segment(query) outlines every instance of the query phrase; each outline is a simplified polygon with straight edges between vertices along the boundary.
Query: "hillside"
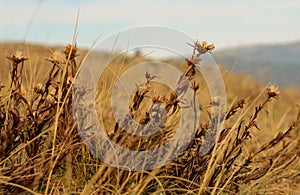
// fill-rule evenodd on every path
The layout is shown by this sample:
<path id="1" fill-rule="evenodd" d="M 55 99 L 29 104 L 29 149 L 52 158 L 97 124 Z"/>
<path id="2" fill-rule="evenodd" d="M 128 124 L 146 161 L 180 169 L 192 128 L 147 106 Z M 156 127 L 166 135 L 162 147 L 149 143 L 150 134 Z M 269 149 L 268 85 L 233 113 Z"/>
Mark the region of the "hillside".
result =
<path id="1" fill-rule="evenodd" d="M 265 84 L 271 82 L 276 83 L 283 87 L 292 86 L 300 87 L 300 77 L 298 76 L 300 71 L 300 60 L 299 56 L 300 52 L 300 42 L 295 43 L 285 44 L 249 46 L 238 48 L 232 48 L 217 50 L 213 53 L 215 60 L 218 64 L 223 65 L 226 69 L 230 69 L 234 63 L 235 64 L 234 71 L 238 73 L 245 73 Z M 0 65 L 1 63 L 0 71 L 3 67 L 9 65 L 4 60 L 6 55 L 16 50 L 25 50 L 25 54 L 30 50 L 30 58 L 35 59 L 32 63 L 37 64 L 42 63 L 43 60 L 47 58 L 47 53 L 49 53 L 49 47 L 53 50 L 62 50 L 63 46 L 45 46 L 33 44 L 27 44 L 25 48 L 23 43 L 0 43 Z M 87 50 L 81 50 L 80 58 L 87 52 Z"/>
<path id="2" fill-rule="evenodd" d="M 300 52 L 300 42 L 295 43 L 285 44 L 252 46 L 246 47 L 229 49 L 225 49 L 214 53 L 214 56 L 217 63 L 222 64 L 228 67 L 232 67 L 232 64 L 236 63 L 235 71 L 248 73 L 255 78 L 261 81 L 266 82 L 275 82 L 283 86 L 300 86 L 300 79 L 299 75 L 300 67 L 300 60 L 299 56 Z"/>

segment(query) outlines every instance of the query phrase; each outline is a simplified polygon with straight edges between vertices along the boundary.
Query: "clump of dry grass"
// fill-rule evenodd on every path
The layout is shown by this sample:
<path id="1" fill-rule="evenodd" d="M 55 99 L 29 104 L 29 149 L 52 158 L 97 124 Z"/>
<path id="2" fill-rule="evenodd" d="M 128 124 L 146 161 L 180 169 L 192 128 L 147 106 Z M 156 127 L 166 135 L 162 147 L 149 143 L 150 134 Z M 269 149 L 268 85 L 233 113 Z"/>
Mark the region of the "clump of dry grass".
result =
<path id="1" fill-rule="evenodd" d="M 16 185 L 21 185 L 30 189 L 38 190 L 45 181 L 41 182 L 43 178 L 47 178 L 55 168 L 57 163 L 71 154 L 67 152 L 77 147 L 75 143 L 79 143 L 79 138 L 76 133 L 72 118 L 70 92 L 72 81 L 78 68 L 75 60 L 77 49 L 76 47 L 69 45 L 65 48 L 65 54 L 58 52 L 51 53 L 48 59 L 50 62 L 50 69 L 47 77 L 43 83 L 33 83 L 30 89 L 23 90 L 24 75 L 22 73 L 24 61 L 28 59 L 19 52 L 6 57 L 11 61 L 11 78 L 7 96 L 2 98 L 0 119 L 2 123 L 0 128 L 1 136 L 0 149 L 1 153 L 0 160 L 1 165 L 0 172 L 0 176 L 6 179 L 1 182 L 1 188 L 6 192 L 11 192 L 16 193 L 22 190 L 21 188 L 16 188 Z M 3 185 L 3 182 L 11 185 Z M 25 93 L 31 94 L 29 97 Z"/>
<path id="2" fill-rule="evenodd" d="M 220 126 L 210 125 L 217 123 L 213 113 L 214 107 L 219 105 L 218 97 L 207 99 L 207 89 L 195 67 L 201 58 L 201 54 L 213 50 L 215 46 L 205 43 L 195 42 L 192 57 L 184 64 L 183 76 L 179 78 L 175 89 L 176 93 L 170 89 L 165 88 L 165 93 L 158 93 L 161 85 L 155 82 L 155 76 L 145 71 L 145 82 L 137 86 L 131 97 L 129 117 L 141 124 L 146 124 L 153 119 L 162 130 L 148 136 L 130 135 L 121 128 L 119 123 L 124 121 L 111 120 L 111 108 L 106 103 L 110 96 L 114 79 L 126 69 L 137 61 L 145 60 L 140 56 L 135 57 L 121 56 L 113 61 L 111 67 L 104 71 L 111 83 L 102 83 L 102 87 L 99 91 L 96 101 L 99 105 L 99 109 L 101 121 L 106 128 L 112 130 L 107 134 L 114 142 L 124 147 L 134 150 L 148 150 L 158 147 L 172 138 L 183 106 L 183 95 L 189 87 L 193 89 L 195 99 L 193 105 L 199 104 L 207 115 L 196 121 L 199 125 L 195 132 L 195 136 L 186 151 L 172 162 L 151 171 L 136 172 L 130 170 L 118 169 L 102 162 L 90 153 L 83 144 L 76 130 L 71 105 L 71 91 L 73 81 L 79 66 L 76 60 L 78 49 L 73 45 L 66 46 L 64 52 L 50 51 L 47 64 L 49 70 L 43 81 L 25 85 L 23 69 L 27 64 L 29 58 L 18 52 L 7 56 L 11 64 L 11 74 L 10 81 L 4 86 L 0 86 L 0 193 L 6 194 L 10 193 L 14 194 L 26 191 L 33 193 L 60 194 L 72 194 L 81 192 L 87 194 L 222 194 L 250 193 L 261 194 L 299 194 L 300 161 L 299 163 L 300 149 L 299 128 L 300 112 L 295 115 L 294 121 L 283 128 L 282 122 L 287 121 L 284 114 L 278 125 L 281 129 L 276 131 L 265 125 L 275 110 L 269 111 L 270 105 L 279 104 L 281 94 L 277 86 L 272 84 L 263 89 L 255 99 L 237 98 L 230 96 L 231 100 L 226 112 L 223 117 L 224 125 Z M 204 155 L 199 155 L 199 149 L 206 135 L 217 130 L 221 132 L 213 148 Z M 166 111 L 165 119 L 154 109 L 162 109 L 154 103 L 164 104 Z M 258 140 L 258 136 L 266 131 L 271 135 Z M 117 67 L 115 76 L 109 74 Z M 85 89 L 81 89 L 83 94 L 87 93 Z M 149 107 L 144 105 L 154 105 Z"/>

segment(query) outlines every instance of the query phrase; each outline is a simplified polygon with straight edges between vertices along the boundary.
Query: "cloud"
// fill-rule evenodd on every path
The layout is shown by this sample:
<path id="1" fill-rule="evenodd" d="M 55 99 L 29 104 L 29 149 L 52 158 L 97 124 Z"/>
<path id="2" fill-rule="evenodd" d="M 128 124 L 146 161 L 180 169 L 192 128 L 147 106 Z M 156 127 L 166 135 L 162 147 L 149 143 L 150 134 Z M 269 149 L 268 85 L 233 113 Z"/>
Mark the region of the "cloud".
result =
<path id="1" fill-rule="evenodd" d="M 36 17 L 36 22 L 66 23 L 73 23 L 76 17 L 77 11 L 76 7 L 80 8 L 80 21 L 84 23 L 117 22 L 126 22 L 131 21 L 139 24 L 156 23 L 173 23 L 182 22 L 195 24 L 208 23 L 212 21 L 226 21 L 234 20 L 254 23 L 271 22 L 277 19 L 287 19 L 289 16 L 289 10 L 294 9 L 300 8 L 300 1 L 287 1 L 284 3 L 277 1 L 267 2 L 269 1 L 259 1 L 235 2 L 229 1 L 229 3 L 222 1 L 173 1 L 146 1 L 135 0 L 131 1 L 92 1 L 89 3 L 78 3 L 63 4 L 58 1 L 43 1 L 43 3 L 24 7 L 20 6 L 8 6 L 0 12 L 1 18 L 6 18 L 13 19 L 14 22 L 25 23 L 30 19 L 36 8 L 38 9 L 38 17 Z M 9 23 L 8 19 L 0 22 L 2 23 Z"/>
<path id="2" fill-rule="evenodd" d="M 4 29 L 9 28 L 13 29 L 20 26 L 24 28 L 33 23 L 33 25 L 69 25 L 74 24 L 77 14 L 78 8 L 80 8 L 79 25 L 85 28 L 85 32 L 101 28 L 93 28 L 93 26 L 103 26 L 103 32 L 95 32 L 95 34 L 103 33 L 126 27 L 152 24 L 157 25 L 170 26 L 186 32 L 195 36 L 206 35 L 207 38 L 220 41 L 222 45 L 227 45 L 234 41 L 236 45 L 239 42 L 258 40 L 256 41 L 271 40 L 278 39 L 299 38 L 300 30 L 298 27 L 300 23 L 296 18 L 300 18 L 299 10 L 300 6 L 300 1 L 247 1 L 197 1 L 193 0 L 183 1 L 175 0 L 171 2 L 166 0 L 160 1 L 156 0 L 150 1 L 133 0 L 123 1 L 119 0 L 107 1 L 74 1 L 68 0 L 63 2 L 56 0 L 43 1 L 39 4 L 35 3 L 31 0 L 28 4 L 23 3 L 21 6 L 18 6 L 6 3 L 0 13 L 0 28 Z M 110 29 L 105 29 L 108 25 Z"/>

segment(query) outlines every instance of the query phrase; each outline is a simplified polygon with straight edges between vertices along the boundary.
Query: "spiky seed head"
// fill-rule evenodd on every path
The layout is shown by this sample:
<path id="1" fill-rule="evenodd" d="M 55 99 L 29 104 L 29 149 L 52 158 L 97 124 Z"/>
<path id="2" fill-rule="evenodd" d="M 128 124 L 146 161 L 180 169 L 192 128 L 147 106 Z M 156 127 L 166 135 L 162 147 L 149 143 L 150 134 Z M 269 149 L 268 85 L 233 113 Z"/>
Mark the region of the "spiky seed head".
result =
<path id="1" fill-rule="evenodd" d="M 6 58 L 12 61 L 17 64 L 18 64 L 26 60 L 27 60 L 29 59 L 25 57 L 21 51 L 17 50 L 14 54 L 8 55 L 7 54 Z"/>
<path id="2" fill-rule="evenodd" d="M 70 59 L 74 58 L 79 55 L 77 53 L 78 49 L 77 47 L 70 44 L 66 46 L 65 49 L 64 54 L 65 52 L 66 58 L 67 59 L 68 59 L 70 55 Z"/>
<path id="3" fill-rule="evenodd" d="M 267 93 L 270 98 L 275 97 L 273 98 L 277 98 L 280 94 L 281 93 L 278 86 L 272 83 L 267 87 Z"/>
<path id="4" fill-rule="evenodd" d="M 194 44 L 195 49 L 201 54 L 205 54 L 207 51 L 211 51 L 215 49 L 215 46 L 212 44 L 208 44 L 206 43 L 208 42 L 204 41 L 200 43 L 199 41 L 195 41 Z"/>
<path id="5" fill-rule="evenodd" d="M 62 53 L 59 51 L 54 51 L 54 52 L 50 50 L 50 53 L 49 58 L 45 59 L 55 64 L 65 63 L 64 62 L 64 61 Z"/>

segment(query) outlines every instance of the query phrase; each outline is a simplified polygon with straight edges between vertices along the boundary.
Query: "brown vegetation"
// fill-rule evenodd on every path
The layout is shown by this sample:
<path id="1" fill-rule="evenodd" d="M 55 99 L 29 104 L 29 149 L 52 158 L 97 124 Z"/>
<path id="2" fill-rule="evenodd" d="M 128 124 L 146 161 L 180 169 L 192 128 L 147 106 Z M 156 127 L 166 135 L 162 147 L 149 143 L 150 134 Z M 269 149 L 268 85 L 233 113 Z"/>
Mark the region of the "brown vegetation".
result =
<path id="1" fill-rule="evenodd" d="M 273 84 L 265 87 L 244 75 L 235 75 L 224 70 L 222 72 L 227 89 L 228 107 L 223 116 L 225 121 L 219 138 L 213 149 L 203 156 L 198 155 L 199 146 L 203 141 L 205 134 L 216 131 L 213 125 L 215 120 L 210 108 L 219 104 L 216 98 L 208 99 L 205 84 L 199 73 L 195 69 L 195 64 L 201 59 L 194 53 L 187 63 L 181 65 L 184 76 L 190 83 L 202 108 L 207 114 L 198 121 L 200 123 L 192 142 L 186 151 L 171 163 L 150 171 L 137 172 L 113 167 L 102 162 L 89 152 L 77 132 L 72 113 L 72 85 L 77 71 L 80 65 L 76 59 L 79 53 L 78 48 L 73 45 L 67 45 L 63 51 L 50 51 L 45 61 L 37 63 L 45 74 L 40 78 L 33 76 L 35 68 L 34 61 L 30 54 L 31 50 L 27 51 L 11 53 L 6 56 L 11 66 L 2 68 L 6 73 L 10 72 L 9 77 L 2 73 L 0 91 L 0 194 L 14 194 L 26 191 L 36 194 L 74 194 L 78 193 L 89 194 L 210 194 L 299 194 L 300 168 L 300 147 L 299 128 L 300 113 L 295 106 L 299 98 L 299 91 L 280 90 Z M 142 124 L 149 122 L 149 111 L 142 106 L 148 102 L 160 102 L 164 104 L 168 113 L 166 121 L 177 119 L 181 110 L 181 98 L 169 89 L 168 94 L 161 95 L 152 93 L 159 85 L 155 84 L 155 76 L 145 72 L 145 82 L 133 92 L 130 104 L 130 115 Z M 113 131 L 108 134 L 116 143 L 132 149 L 139 150 L 157 147 L 172 137 L 175 130 L 174 125 L 166 125 L 157 133 L 146 138 L 133 137 L 120 129 L 116 121 L 111 119 L 110 108 L 102 105 L 110 95 L 100 93 L 111 88 L 110 83 L 106 83 L 106 87 L 99 91 L 98 102 L 102 123 Z M 121 56 L 113 61 L 111 67 L 125 68 L 133 64 L 135 60 L 144 60 L 139 56 L 135 57 Z M 213 45 L 196 42 L 194 46 L 199 53 L 214 49 Z M 189 85 L 178 78 L 177 89 L 180 95 Z"/>

